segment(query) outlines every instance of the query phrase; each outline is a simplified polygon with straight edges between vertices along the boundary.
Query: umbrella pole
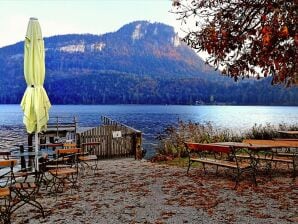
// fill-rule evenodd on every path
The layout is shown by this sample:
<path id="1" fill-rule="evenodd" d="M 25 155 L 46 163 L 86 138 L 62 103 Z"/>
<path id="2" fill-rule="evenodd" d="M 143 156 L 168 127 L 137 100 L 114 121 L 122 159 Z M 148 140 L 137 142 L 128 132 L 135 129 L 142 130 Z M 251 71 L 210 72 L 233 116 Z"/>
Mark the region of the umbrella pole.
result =
<path id="1" fill-rule="evenodd" d="M 35 132 L 35 170 L 38 171 L 39 171 L 39 167 L 38 156 L 38 132 Z"/>

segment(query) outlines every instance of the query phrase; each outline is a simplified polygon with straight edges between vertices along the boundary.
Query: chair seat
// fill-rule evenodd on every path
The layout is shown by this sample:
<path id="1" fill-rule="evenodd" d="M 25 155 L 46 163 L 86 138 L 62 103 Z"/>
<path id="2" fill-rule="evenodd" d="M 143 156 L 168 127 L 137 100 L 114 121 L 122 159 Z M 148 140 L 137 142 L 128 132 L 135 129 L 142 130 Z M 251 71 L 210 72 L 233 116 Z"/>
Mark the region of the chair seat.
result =
<path id="1" fill-rule="evenodd" d="M 30 183 L 32 182 L 25 182 L 23 183 L 17 183 L 13 186 L 17 189 L 25 189 L 23 190 L 28 189 L 32 189 L 37 188 L 37 186 L 34 182 Z"/>
<path id="2" fill-rule="evenodd" d="M 58 162 L 64 162 L 69 160 L 69 158 L 67 157 L 60 157 L 55 160 Z"/>
<path id="3" fill-rule="evenodd" d="M 72 174 L 77 172 L 77 170 L 73 168 L 60 168 L 62 169 L 57 169 L 49 170 L 49 174 L 50 173 L 54 175 L 65 175 Z"/>
<path id="4" fill-rule="evenodd" d="M 64 164 L 61 164 L 57 165 L 46 165 L 46 168 L 50 170 L 62 169 L 66 168 L 70 168 L 71 166 L 72 165 Z"/>
<path id="5" fill-rule="evenodd" d="M 0 197 L 6 197 L 10 195 L 10 189 L 7 187 L 3 188 L 0 188 Z"/>
<path id="6" fill-rule="evenodd" d="M 84 161 L 97 160 L 97 156 L 95 155 L 87 155 L 85 156 L 79 156 L 79 160 Z"/>

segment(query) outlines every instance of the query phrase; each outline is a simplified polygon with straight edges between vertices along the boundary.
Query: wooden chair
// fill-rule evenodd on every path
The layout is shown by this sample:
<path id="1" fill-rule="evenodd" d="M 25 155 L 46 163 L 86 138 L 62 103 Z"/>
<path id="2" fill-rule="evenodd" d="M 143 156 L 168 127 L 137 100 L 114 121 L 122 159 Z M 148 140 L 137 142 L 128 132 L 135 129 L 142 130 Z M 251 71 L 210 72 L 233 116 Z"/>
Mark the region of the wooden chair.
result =
<path id="1" fill-rule="evenodd" d="M 87 167 L 89 167 L 95 172 L 97 169 L 98 171 L 98 164 L 99 158 L 95 153 L 95 148 L 96 146 L 101 144 L 101 142 L 90 142 L 88 143 L 82 143 L 82 149 L 83 149 L 81 154 L 79 157 L 80 164 L 81 164 L 83 169 L 85 169 L 85 165 Z"/>
<path id="2" fill-rule="evenodd" d="M 43 207 L 37 200 L 37 195 L 39 191 L 42 181 L 43 173 L 39 171 L 32 171 L 23 172 L 21 171 L 14 174 L 15 181 L 14 182 L 10 187 L 13 193 L 12 199 L 13 201 L 11 212 L 13 212 L 25 205 L 30 205 L 38 209 L 41 213 L 43 217 L 45 217 Z"/>
<path id="3" fill-rule="evenodd" d="M 77 181 L 78 177 L 78 156 L 80 149 L 78 148 L 70 148 L 66 149 L 58 149 L 56 150 L 56 154 L 58 158 L 52 162 L 54 164 L 46 166 L 48 167 L 48 173 L 53 177 L 47 186 L 48 187 L 50 187 L 50 191 L 55 193 L 62 192 L 66 186 L 70 184 L 71 189 L 72 188 L 76 188 Z"/>
<path id="4" fill-rule="evenodd" d="M 3 223 L 10 223 L 12 203 L 11 191 L 10 187 L 13 183 L 14 179 L 13 168 L 16 166 L 17 162 L 16 160 L 1 160 L 0 163 L 1 172 L 0 181 L 0 218 Z"/>

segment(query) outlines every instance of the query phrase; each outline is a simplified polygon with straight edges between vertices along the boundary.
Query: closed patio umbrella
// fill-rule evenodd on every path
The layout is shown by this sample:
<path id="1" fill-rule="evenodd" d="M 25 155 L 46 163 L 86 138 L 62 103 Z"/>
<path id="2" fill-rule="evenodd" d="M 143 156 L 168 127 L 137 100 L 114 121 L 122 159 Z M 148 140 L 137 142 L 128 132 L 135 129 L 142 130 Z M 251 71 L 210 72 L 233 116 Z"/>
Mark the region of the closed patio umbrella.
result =
<path id="1" fill-rule="evenodd" d="M 24 112 L 23 123 L 25 124 L 27 132 L 31 134 L 31 133 L 35 132 L 35 158 L 36 170 L 39 170 L 38 163 L 38 133 L 46 130 L 49 117 L 48 111 L 51 106 L 49 99 L 43 85 L 45 77 L 45 63 L 44 42 L 42 36 L 41 29 L 37 18 L 30 18 L 25 39 L 24 48 L 24 74 L 27 85 L 27 87 L 21 102 L 21 106 Z"/>

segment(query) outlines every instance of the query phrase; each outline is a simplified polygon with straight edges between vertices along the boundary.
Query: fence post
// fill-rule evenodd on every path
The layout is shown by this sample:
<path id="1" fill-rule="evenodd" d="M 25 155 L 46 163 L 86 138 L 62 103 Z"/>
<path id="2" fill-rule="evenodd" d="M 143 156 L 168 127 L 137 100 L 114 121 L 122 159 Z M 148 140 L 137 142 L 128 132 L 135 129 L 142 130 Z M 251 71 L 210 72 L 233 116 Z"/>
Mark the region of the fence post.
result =
<path id="1" fill-rule="evenodd" d="M 135 132 L 133 136 L 133 149 L 135 153 L 135 159 L 137 160 L 141 160 L 143 156 L 142 155 L 142 147 L 141 149 L 142 141 L 142 133 L 140 132 Z"/>

